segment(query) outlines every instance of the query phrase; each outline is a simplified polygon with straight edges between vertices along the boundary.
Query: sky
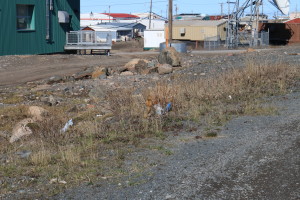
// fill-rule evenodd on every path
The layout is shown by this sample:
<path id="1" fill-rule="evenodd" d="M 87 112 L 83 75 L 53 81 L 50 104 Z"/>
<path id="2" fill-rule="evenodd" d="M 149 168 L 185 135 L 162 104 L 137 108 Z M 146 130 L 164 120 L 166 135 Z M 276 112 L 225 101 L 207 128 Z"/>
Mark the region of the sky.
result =
<path id="1" fill-rule="evenodd" d="M 110 7 L 110 13 L 140 13 L 149 12 L 150 8 L 150 0 L 128 0 L 124 1 L 116 0 L 81 0 L 81 13 L 91 13 L 89 12 L 100 13 L 109 12 L 109 5 Z M 204 1 L 196 0 L 173 0 L 174 9 L 172 13 L 176 14 L 176 6 L 177 8 L 177 13 L 197 13 L 215 15 L 221 13 L 221 4 L 223 1 L 223 9 L 224 13 L 228 14 L 228 5 L 226 4 L 227 0 L 208 0 Z M 165 17 L 167 13 L 168 0 L 152 0 L 153 4 L 153 12 Z M 277 14 L 277 9 L 266 0 L 264 0 L 264 4 L 263 9 L 265 14 L 269 15 L 269 18 L 273 18 L 275 12 Z M 290 0 L 290 11 L 294 12 L 296 9 L 296 4 L 299 3 L 299 6 L 298 10 L 300 10 L 300 0 Z M 240 0 L 240 2 L 244 2 L 246 0 Z"/>

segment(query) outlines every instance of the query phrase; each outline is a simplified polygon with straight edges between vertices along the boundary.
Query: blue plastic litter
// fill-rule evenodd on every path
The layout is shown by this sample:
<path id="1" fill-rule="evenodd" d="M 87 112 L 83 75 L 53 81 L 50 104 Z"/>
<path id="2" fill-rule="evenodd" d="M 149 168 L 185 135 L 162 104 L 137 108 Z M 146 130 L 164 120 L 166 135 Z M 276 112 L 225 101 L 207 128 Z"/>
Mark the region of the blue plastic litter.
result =
<path id="1" fill-rule="evenodd" d="M 167 112 L 171 111 L 172 107 L 172 103 L 170 102 L 169 102 L 166 107 L 165 110 L 165 112 Z"/>

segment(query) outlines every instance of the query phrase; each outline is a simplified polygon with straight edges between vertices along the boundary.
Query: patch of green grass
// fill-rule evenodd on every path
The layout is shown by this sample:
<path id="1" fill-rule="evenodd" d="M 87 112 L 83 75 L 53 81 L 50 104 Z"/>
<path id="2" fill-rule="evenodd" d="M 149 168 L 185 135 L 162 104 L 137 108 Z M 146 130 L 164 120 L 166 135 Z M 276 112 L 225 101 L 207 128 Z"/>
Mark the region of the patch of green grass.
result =
<path id="1" fill-rule="evenodd" d="M 24 97 L 19 95 L 11 94 L 7 95 L 9 96 L 3 97 L 2 102 L 2 103 L 7 104 L 18 104 L 24 101 Z"/>
<path id="2" fill-rule="evenodd" d="M 214 131 L 209 131 L 211 132 L 208 132 L 204 135 L 207 137 L 217 137 L 218 135 L 218 133 Z"/>

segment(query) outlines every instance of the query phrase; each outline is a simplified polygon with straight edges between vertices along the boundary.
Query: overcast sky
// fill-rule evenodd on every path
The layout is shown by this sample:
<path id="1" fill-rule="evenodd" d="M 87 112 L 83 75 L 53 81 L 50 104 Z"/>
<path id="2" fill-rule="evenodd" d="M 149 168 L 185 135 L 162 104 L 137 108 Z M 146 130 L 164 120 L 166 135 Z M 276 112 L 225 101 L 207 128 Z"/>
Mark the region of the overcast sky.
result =
<path id="1" fill-rule="evenodd" d="M 109 4 L 110 6 L 110 13 L 132 13 L 149 12 L 150 8 L 150 0 L 128 0 L 124 1 L 116 0 L 81 0 L 81 13 L 87 13 L 91 12 L 98 13 L 109 12 Z M 228 13 L 228 7 L 225 0 L 208 0 L 204 1 L 198 0 L 173 0 L 174 10 L 174 15 L 176 12 L 176 4 L 178 13 L 191 13 L 214 14 L 221 14 L 221 7 L 220 3 L 224 2 L 223 7 L 224 13 Z M 163 16 L 167 16 L 166 15 L 168 0 L 153 0 L 153 12 Z M 278 10 L 273 6 L 266 0 L 264 0 L 264 13 L 270 16 L 271 19 Z M 296 8 L 296 2 L 299 1 L 299 6 L 298 10 L 300 10 L 300 0 L 290 0 L 291 9 L 289 10 L 294 12 Z M 240 2 L 244 2 L 246 0 L 240 0 Z"/>

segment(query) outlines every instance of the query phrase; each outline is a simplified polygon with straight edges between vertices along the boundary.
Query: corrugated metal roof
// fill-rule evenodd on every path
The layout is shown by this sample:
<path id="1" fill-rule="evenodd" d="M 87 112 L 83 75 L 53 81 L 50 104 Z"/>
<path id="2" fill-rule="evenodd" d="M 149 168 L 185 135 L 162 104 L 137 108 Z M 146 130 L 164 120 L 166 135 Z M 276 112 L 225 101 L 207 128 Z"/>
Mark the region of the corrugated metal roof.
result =
<path id="1" fill-rule="evenodd" d="M 111 30 L 112 31 L 120 31 L 125 30 L 123 31 L 132 30 L 132 28 L 123 27 L 119 27 L 110 25 L 94 25 L 92 26 L 87 26 L 90 28 L 94 30 L 95 31 Z"/>
<path id="2" fill-rule="evenodd" d="M 140 23 L 102 23 L 98 25 L 109 25 L 117 27 L 134 28 L 132 27 L 135 27 L 137 25 L 141 25 L 146 27 L 146 26 Z"/>
<path id="3" fill-rule="evenodd" d="M 178 21 L 173 21 L 173 26 L 177 27 L 180 26 L 204 26 L 209 27 L 214 26 L 218 26 L 222 24 L 226 23 L 226 20 L 176 20 Z"/>
<path id="4" fill-rule="evenodd" d="M 110 16 L 114 18 L 140 18 L 138 16 L 124 13 L 101 13 L 109 16 Z"/>
<path id="5" fill-rule="evenodd" d="M 299 24 L 300 22 L 300 18 L 294 18 L 296 19 L 289 20 L 283 23 L 291 24 L 296 23 L 294 24 Z"/>

